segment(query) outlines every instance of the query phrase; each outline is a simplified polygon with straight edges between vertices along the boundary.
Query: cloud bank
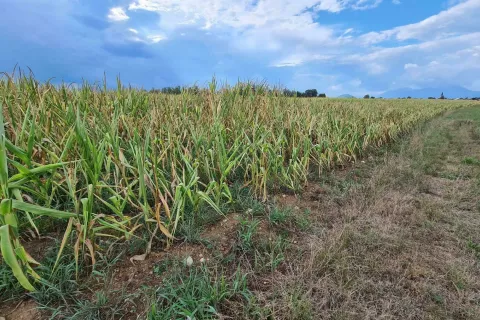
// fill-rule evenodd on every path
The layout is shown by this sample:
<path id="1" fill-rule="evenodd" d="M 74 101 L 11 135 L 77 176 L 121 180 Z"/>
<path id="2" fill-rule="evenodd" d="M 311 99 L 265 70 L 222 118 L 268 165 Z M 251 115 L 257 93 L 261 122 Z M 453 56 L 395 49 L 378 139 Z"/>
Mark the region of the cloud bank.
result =
<path id="1" fill-rule="evenodd" d="M 106 72 L 113 78 L 118 74 L 135 85 L 148 87 L 206 82 L 213 74 L 231 83 L 239 79 L 266 79 L 273 84 L 280 83 L 293 88 L 303 89 L 314 87 L 331 94 L 379 92 L 404 86 L 422 87 L 454 83 L 472 89 L 478 89 L 480 65 L 480 25 L 477 21 L 480 14 L 480 1 L 474 0 L 449 2 L 438 6 L 437 13 L 416 22 L 396 25 L 386 29 L 379 29 L 375 22 L 389 6 L 397 7 L 410 6 L 409 1 L 355 0 L 215 0 L 140 0 L 101 2 L 90 0 L 75 2 L 64 0 L 53 2 L 45 0 L 2 0 L 5 11 L 0 23 L 0 45 L 4 54 L 0 58 L 0 68 L 7 71 L 17 63 L 31 67 L 44 78 L 55 76 L 74 81 L 84 78 L 98 80 Z M 362 23 L 350 23 L 352 16 L 363 18 Z"/>

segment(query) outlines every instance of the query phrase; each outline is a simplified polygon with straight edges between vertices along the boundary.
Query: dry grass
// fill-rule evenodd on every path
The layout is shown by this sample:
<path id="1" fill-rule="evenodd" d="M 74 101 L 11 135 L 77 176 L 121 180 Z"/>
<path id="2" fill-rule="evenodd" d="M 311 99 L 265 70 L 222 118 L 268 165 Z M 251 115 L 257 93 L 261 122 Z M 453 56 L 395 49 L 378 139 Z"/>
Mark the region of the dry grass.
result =
<path id="1" fill-rule="evenodd" d="M 278 278 L 273 286 L 275 293 L 259 294 L 274 312 L 274 319 L 480 319 L 480 271 L 478 258 L 468 245 L 469 241 L 479 243 L 480 215 L 476 204 L 479 199 L 479 168 L 461 164 L 465 156 L 478 157 L 480 153 L 480 143 L 473 134 L 480 123 L 441 118 L 428 125 L 425 130 L 416 132 L 408 142 L 402 144 L 399 152 L 381 157 L 378 165 L 365 164 L 354 170 L 362 170 L 368 178 L 350 189 L 339 204 L 330 196 L 336 193 L 332 189 L 319 201 L 311 201 L 304 196 L 298 203 L 310 208 L 316 220 L 316 234 L 302 240 L 304 255 L 291 264 L 291 272 Z M 438 174 L 432 175 L 429 168 L 434 163 Z M 480 109 L 471 109 L 472 114 L 480 114 Z"/>

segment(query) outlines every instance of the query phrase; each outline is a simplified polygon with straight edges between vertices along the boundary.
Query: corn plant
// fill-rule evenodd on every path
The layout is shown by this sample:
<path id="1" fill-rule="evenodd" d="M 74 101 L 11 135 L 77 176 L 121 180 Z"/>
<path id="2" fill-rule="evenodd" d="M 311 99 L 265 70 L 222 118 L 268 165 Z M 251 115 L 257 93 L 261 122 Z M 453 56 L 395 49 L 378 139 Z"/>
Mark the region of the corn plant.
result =
<path id="1" fill-rule="evenodd" d="M 72 246 L 77 264 L 83 259 L 93 265 L 99 249 L 98 238 L 131 239 L 141 229 L 170 246 L 175 239 L 175 233 L 187 210 L 199 215 L 206 206 L 221 216 L 223 205 L 233 202 L 232 188 L 234 184 L 249 186 L 259 200 L 267 200 L 269 195 L 282 189 L 301 190 L 312 173 L 318 174 L 335 166 L 355 161 L 369 150 L 393 141 L 416 126 L 442 113 L 475 102 L 455 101 L 389 100 L 288 98 L 264 84 L 242 83 L 221 87 L 215 79 L 204 89 L 183 91 L 178 95 L 155 93 L 124 86 L 118 78 L 111 90 L 106 82 L 94 85 L 84 82 L 80 86 L 55 85 L 37 82 L 33 76 L 21 73 L 2 76 L 0 80 L 0 102 L 2 106 L 0 153 L 1 214 L 0 221 L 3 260 L 16 269 L 15 274 L 26 288 L 32 289 L 28 276 L 35 280 L 34 263 L 20 244 L 19 213 L 36 233 L 41 232 L 35 222 L 39 216 L 68 220 L 58 254 L 57 266 L 66 246 Z M 161 236 L 153 235 L 159 229 Z"/>
<path id="2" fill-rule="evenodd" d="M 14 275 L 22 286 L 29 291 L 33 291 L 34 287 L 28 278 L 29 275 L 38 281 L 39 276 L 33 269 L 31 265 L 39 265 L 26 251 L 19 241 L 19 234 L 18 213 L 23 212 L 28 218 L 30 223 L 37 229 L 31 217 L 33 215 L 46 216 L 59 219 L 72 218 L 76 214 L 39 206 L 24 202 L 22 196 L 22 191 L 28 191 L 31 180 L 37 176 L 55 169 L 61 166 L 63 163 L 37 166 L 31 169 L 26 167 L 7 156 L 7 146 L 10 146 L 10 152 L 17 154 L 26 154 L 25 151 L 14 147 L 6 138 L 4 129 L 3 112 L 0 112 L 0 177 L 1 195 L 2 199 L 0 205 L 0 249 L 5 263 L 7 263 L 12 270 Z M 9 164 L 17 169 L 19 173 L 9 176 Z"/>

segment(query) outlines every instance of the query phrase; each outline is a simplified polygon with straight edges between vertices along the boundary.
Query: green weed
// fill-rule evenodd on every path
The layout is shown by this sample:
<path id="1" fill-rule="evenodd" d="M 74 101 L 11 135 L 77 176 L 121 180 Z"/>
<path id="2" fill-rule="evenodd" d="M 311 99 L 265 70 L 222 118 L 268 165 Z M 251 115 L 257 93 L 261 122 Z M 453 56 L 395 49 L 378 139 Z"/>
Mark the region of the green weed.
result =
<path id="1" fill-rule="evenodd" d="M 147 318 L 151 320 L 170 319 L 216 319 L 220 317 L 222 313 L 222 304 L 226 301 L 238 301 L 247 302 L 251 298 L 251 294 L 247 287 L 247 283 L 246 276 L 237 271 L 232 277 L 228 277 L 220 270 L 203 266 L 199 267 L 186 268 L 174 273 L 165 279 L 160 287 L 155 291 L 152 303 Z"/>

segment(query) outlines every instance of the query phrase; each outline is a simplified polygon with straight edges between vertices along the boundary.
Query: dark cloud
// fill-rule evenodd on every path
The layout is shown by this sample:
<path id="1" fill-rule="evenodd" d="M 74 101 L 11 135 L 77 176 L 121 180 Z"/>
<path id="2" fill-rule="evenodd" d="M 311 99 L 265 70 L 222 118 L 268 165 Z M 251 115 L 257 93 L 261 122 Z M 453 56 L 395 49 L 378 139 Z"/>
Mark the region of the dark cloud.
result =
<path id="1" fill-rule="evenodd" d="M 154 56 L 151 50 L 149 50 L 146 44 L 139 42 L 128 42 L 124 43 L 105 43 L 102 48 L 113 55 L 122 57 L 141 58 L 153 58 Z"/>
<path id="2" fill-rule="evenodd" d="M 101 19 L 93 16 L 76 14 L 72 17 L 76 20 L 86 26 L 97 30 L 104 30 L 108 28 L 109 24 L 105 19 Z"/>

